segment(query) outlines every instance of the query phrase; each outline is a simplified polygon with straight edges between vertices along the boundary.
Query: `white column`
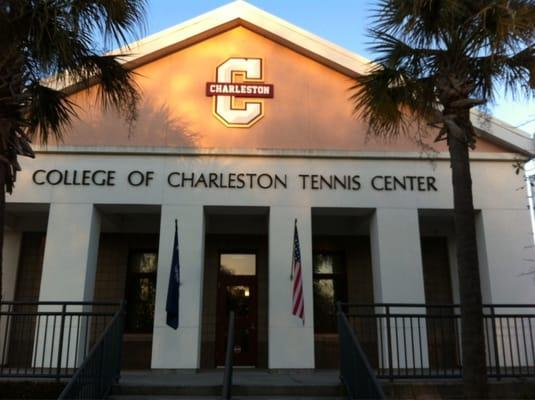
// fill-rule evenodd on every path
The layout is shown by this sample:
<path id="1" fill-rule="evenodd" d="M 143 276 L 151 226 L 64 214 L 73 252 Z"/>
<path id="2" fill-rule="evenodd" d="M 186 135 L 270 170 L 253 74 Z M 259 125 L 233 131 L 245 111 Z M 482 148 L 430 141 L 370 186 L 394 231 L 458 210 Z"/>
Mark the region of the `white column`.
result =
<path id="1" fill-rule="evenodd" d="M 70 204 L 52 203 L 50 207 L 45 247 L 39 301 L 89 301 L 93 300 L 100 232 L 100 215 L 92 204 Z"/>
<path id="2" fill-rule="evenodd" d="M 418 215 L 418 211 L 414 209 L 382 209 L 377 209 L 371 220 L 370 237 L 371 241 L 374 284 L 374 295 L 377 302 L 418 303 L 425 303 L 425 298 Z"/>
<path id="3" fill-rule="evenodd" d="M 17 273 L 19 261 L 20 248 L 22 236 L 22 232 L 6 230 L 4 233 L 3 258 L 2 294 L 2 301 L 13 301 L 15 297 L 16 283 Z M 8 351 L 10 342 L 4 343 L 5 340 L 9 341 L 10 335 L 10 330 L 6 328 L 7 318 L 4 316 L 0 316 L 0 364 L 5 360 L 7 360 L 7 354 L 3 353 L 4 348 Z M 1 311 L 6 312 L 11 307 L 6 305 L 1 307 Z"/>
<path id="4" fill-rule="evenodd" d="M 418 209 L 390 209 L 380 208 L 372 215 L 370 230 L 375 301 L 381 303 L 425 303 L 425 297 L 418 214 Z M 410 321 L 406 320 L 406 331 L 403 333 L 402 319 L 390 318 L 391 327 L 390 336 L 393 355 L 393 367 L 398 368 L 428 366 L 426 326 L 423 319 L 419 321 L 420 335 L 419 337 L 417 330 L 413 340 L 415 352 L 414 357 L 417 365 L 413 365 L 412 343 L 408 341 L 410 331 L 408 327 Z M 409 313 L 426 311 L 421 308 L 411 308 L 409 309 L 393 309 L 390 311 Z M 382 322 L 384 351 L 386 351 L 387 340 L 386 321 Z M 418 351 L 420 336 L 422 340 L 422 352 Z M 407 338 L 406 352 L 403 340 L 404 334 Z M 416 330 L 417 320 L 413 320 L 413 326 Z M 399 349 L 399 360 L 397 356 L 396 342 Z"/>
<path id="5" fill-rule="evenodd" d="M 201 320 L 204 247 L 204 218 L 202 206 L 181 206 L 163 205 L 161 212 L 160 238 L 157 276 L 155 318 L 154 324 L 151 367 L 172 369 L 187 368 L 200 368 Z M 180 267 L 179 315 L 179 328 L 175 330 L 166 324 L 166 314 L 165 310 L 170 270 L 171 265 L 175 226 L 175 219 L 178 220 L 179 255 Z"/>
<path id="6" fill-rule="evenodd" d="M 483 302 L 487 304 L 535 304 L 535 292 L 533 288 L 533 251 L 531 240 L 531 226 L 528 210 L 482 209 L 476 219 L 477 239 Z M 495 329 L 497 337 L 496 344 L 502 368 L 512 365 L 533 366 L 535 362 L 529 338 L 522 335 L 522 324 L 525 332 L 535 331 L 535 325 L 531 321 L 516 319 L 499 319 L 495 325 Z M 504 309 L 497 308 L 495 312 L 505 314 L 520 314 L 533 312 L 533 309 L 510 308 Z M 511 353 L 510 348 L 519 349 L 519 353 Z M 490 358 L 494 363 L 493 353 Z"/>
<path id="7" fill-rule="evenodd" d="M 39 301 L 93 301 L 94 291 L 100 232 L 100 215 L 92 204 L 82 204 L 52 203 L 50 207 L 43 264 Z M 59 343 L 61 321 L 60 317 L 49 317 L 48 320 L 41 318 L 35 325 L 40 328 L 36 334 L 35 357 L 35 366 L 55 366 Z M 91 330 L 91 321 L 86 317 L 80 319 L 74 318 L 65 320 L 65 332 L 71 331 L 70 337 L 64 336 L 63 358 L 62 366 L 74 367 L 75 361 L 79 364 L 83 361 L 83 356 L 87 353 L 89 345 L 87 335 Z M 39 311 L 61 311 L 61 306 L 40 306 Z M 78 307 L 70 306 L 67 311 L 91 310 L 89 307 Z M 65 354 L 69 348 L 69 355 Z"/>
<path id="8" fill-rule="evenodd" d="M 2 300 L 7 301 L 13 301 L 15 296 L 16 282 L 19 261 L 20 249 L 22 237 L 22 233 L 18 231 L 14 231 L 6 230 L 4 233 L 3 258 L 2 293 Z"/>
<path id="9" fill-rule="evenodd" d="M 483 209 L 476 218 L 476 226 L 483 298 L 483 303 L 514 303 L 535 304 L 535 297 L 532 275 L 525 275 L 533 270 L 533 248 L 531 242 L 531 228 L 528 210 Z"/>
<path id="10" fill-rule="evenodd" d="M 483 223 L 483 210 L 476 215 L 475 221 L 476 227 L 477 246 L 479 266 L 482 301 L 485 304 L 489 304 L 493 302 L 491 291 L 489 258 L 488 260 L 487 248 L 492 236 L 486 230 Z M 487 221 L 487 226 L 490 226 L 490 221 Z M 487 239 L 487 234 L 489 235 Z"/>
<path id="11" fill-rule="evenodd" d="M 269 368 L 314 368 L 314 344 L 312 270 L 312 246 L 311 213 L 310 208 L 298 207 L 271 207 L 269 222 L 269 329 L 268 343 L 269 353 L 268 362 Z M 302 264 L 303 287 L 305 304 L 305 324 L 297 317 L 292 315 L 292 288 L 290 279 L 291 271 L 294 225 L 294 218 L 298 218 L 298 227 Z"/>

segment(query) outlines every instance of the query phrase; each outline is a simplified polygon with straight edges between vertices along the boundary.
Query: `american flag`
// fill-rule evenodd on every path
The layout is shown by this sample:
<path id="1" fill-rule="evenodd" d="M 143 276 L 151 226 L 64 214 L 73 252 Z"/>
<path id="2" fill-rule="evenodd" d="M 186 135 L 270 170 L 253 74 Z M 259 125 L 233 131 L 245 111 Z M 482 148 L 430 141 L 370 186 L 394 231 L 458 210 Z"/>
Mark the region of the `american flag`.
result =
<path id="1" fill-rule="evenodd" d="M 295 219 L 292 262 L 291 280 L 293 281 L 292 292 L 292 314 L 300 318 L 304 323 L 305 319 L 304 314 L 304 299 L 303 295 L 302 272 L 301 257 L 297 225 L 297 221 Z"/>

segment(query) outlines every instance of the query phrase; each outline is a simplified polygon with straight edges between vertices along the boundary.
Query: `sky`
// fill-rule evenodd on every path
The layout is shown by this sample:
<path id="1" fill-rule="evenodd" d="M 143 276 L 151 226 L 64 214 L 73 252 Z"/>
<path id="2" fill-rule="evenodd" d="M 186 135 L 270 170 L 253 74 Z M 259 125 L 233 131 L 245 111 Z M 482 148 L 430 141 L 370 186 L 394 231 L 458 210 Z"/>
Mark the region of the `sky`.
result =
<path id="1" fill-rule="evenodd" d="M 373 59 L 375 55 L 368 50 L 370 41 L 366 34 L 369 27 L 374 0 L 247 0 L 251 4 L 323 38 L 369 59 Z M 230 2 L 229 0 L 197 0 L 191 1 L 169 0 L 148 0 L 147 21 L 146 35 L 151 34 L 173 26 Z M 502 120 L 529 133 L 535 133 L 535 101 L 518 100 L 514 101 L 506 96 L 497 96 L 496 104 L 491 107 L 492 114 Z"/>

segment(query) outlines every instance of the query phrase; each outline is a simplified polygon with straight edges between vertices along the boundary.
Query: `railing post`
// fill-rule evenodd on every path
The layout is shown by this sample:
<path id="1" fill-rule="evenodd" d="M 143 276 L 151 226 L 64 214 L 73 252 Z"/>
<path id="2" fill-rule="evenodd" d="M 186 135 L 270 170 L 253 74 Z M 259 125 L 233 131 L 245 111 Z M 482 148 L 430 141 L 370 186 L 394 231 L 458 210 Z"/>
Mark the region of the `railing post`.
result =
<path id="1" fill-rule="evenodd" d="M 229 324 L 227 342 L 227 350 L 226 355 L 224 375 L 223 386 L 223 391 L 222 395 L 223 399 L 227 400 L 231 399 L 231 392 L 233 369 L 233 363 L 234 341 L 234 322 L 235 318 L 234 311 L 230 311 Z"/>
<path id="2" fill-rule="evenodd" d="M 56 373 L 56 381 L 60 382 L 61 374 L 61 365 L 63 350 L 64 335 L 65 325 L 65 320 L 67 304 L 63 304 L 61 314 L 60 331 L 59 344 L 58 355 Z"/>
<path id="3" fill-rule="evenodd" d="M 9 328 L 11 314 L 13 311 L 13 304 L 8 304 L 7 310 L 6 312 L 4 321 L 5 321 L 4 333 L 2 350 L 0 356 L 0 374 L 4 375 L 3 374 L 4 366 L 7 366 L 8 358 L 7 350 L 8 348 L 8 342 L 11 331 Z M 3 303 L 0 303 L 0 324 L 2 320 L 2 314 L 1 316 L 2 308 Z M 1 323 L 0 326 L 1 328 Z"/>
<path id="4" fill-rule="evenodd" d="M 496 326 L 495 309 L 493 305 L 490 305 L 491 318 L 492 326 L 493 344 L 493 348 L 495 355 L 496 374 L 497 380 L 501 380 L 501 373 L 499 357 L 498 348 L 498 343 L 497 345 L 498 339 L 497 337 Z"/>
<path id="5" fill-rule="evenodd" d="M 103 336 L 102 346 L 100 346 L 99 351 L 99 366 L 97 374 L 97 385 L 99 393 L 102 393 L 102 389 L 104 385 L 103 378 L 105 365 L 104 364 L 104 354 L 108 349 L 106 348 L 107 346 L 110 335 L 109 335 L 112 331 L 105 333 L 104 338 Z"/>
<path id="6" fill-rule="evenodd" d="M 390 311 L 390 306 L 386 304 L 385 309 L 386 320 L 387 330 L 387 349 L 388 353 L 389 373 L 389 379 L 392 383 L 394 377 L 393 372 L 393 358 L 392 351 L 391 334 Z"/>
<path id="7" fill-rule="evenodd" d="M 116 341 L 121 343 L 120 344 L 117 354 L 115 377 L 116 384 L 120 381 L 121 368 L 122 355 L 123 343 L 123 338 L 125 321 L 126 307 L 126 300 L 122 300 L 120 308 L 120 314 L 118 326 L 118 330 L 119 340 Z"/>
<path id="8" fill-rule="evenodd" d="M 344 339 L 342 325 L 342 305 L 340 301 L 336 301 L 336 310 L 337 324 L 339 344 L 339 366 L 340 364 L 339 373 L 339 377 L 342 382 L 344 382 L 344 375 L 343 377 L 344 369 Z"/>

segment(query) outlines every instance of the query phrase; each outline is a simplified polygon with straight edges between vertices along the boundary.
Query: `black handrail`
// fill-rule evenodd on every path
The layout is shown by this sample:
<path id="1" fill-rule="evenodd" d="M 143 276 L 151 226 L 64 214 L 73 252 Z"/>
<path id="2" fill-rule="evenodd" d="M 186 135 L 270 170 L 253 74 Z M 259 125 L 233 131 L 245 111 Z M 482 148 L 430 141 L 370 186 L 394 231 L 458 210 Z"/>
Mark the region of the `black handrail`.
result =
<path id="1" fill-rule="evenodd" d="M 41 306 L 46 305 L 79 305 L 100 306 L 116 306 L 120 303 L 116 302 L 105 302 L 83 301 L 6 301 L 2 300 L 1 304 L 12 305 L 37 305 Z"/>
<path id="2" fill-rule="evenodd" d="M 338 311 L 343 311 L 348 321 L 364 350 L 370 363 L 376 370 L 378 378 L 396 379 L 459 378 L 463 376 L 461 349 L 461 306 L 457 304 L 385 303 L 338 303 Z M 486 353 L 487 373 L 489 377 L 499 379 L 506 377 L 535 377 L 535 304 L 483 304 L 482 309 Z"/>
<path id="3" fill-rule="evenodd" d="M 64 378 L 70 378 L 80 364 L 86 357 L 93 344 L 104 330 L 117 311 L 120 306 L 119 302 L 52 301 L 51 301 L 1 301 L 0 306 L 0 377 L 54 378 L 58 381 Z"/>
<path id="4" fill-rule="evenodd" d="M 70 399 L 101 399 L 107 396 L 114 382 L 118 382 L 120 374 L 122 339 L 124 329 L 125 309 L 125 304 L 122 303 L 120 310 L 116 313 L 111 321 L 104 331 L 87 357 L 83 362 L 67 385 L 59 396 L 57 400 Z"/>
<path id="5" fill-rule="evenodd" d="M 235 316 L 234 311 L 231 311 L 229 315 L 229 321 L 227 341 L 223 382 L 222 393 L 222 398 L 225 400 L 230 400 L 232 395 L 231 391 L 232 387 L 233 371 L 233 364 L 234 342 L 235 329 L 234 324 Z"/>
<path id="6" fill-rule="evenodd" d="M 337 313 L 339 338 L 340 338 L 340 378 L 346 388 L 349 399 L 384 399 L 384 393 L 368 361 L 366 356 L 359 343 L 344 313 L 339 309 Z"/>

